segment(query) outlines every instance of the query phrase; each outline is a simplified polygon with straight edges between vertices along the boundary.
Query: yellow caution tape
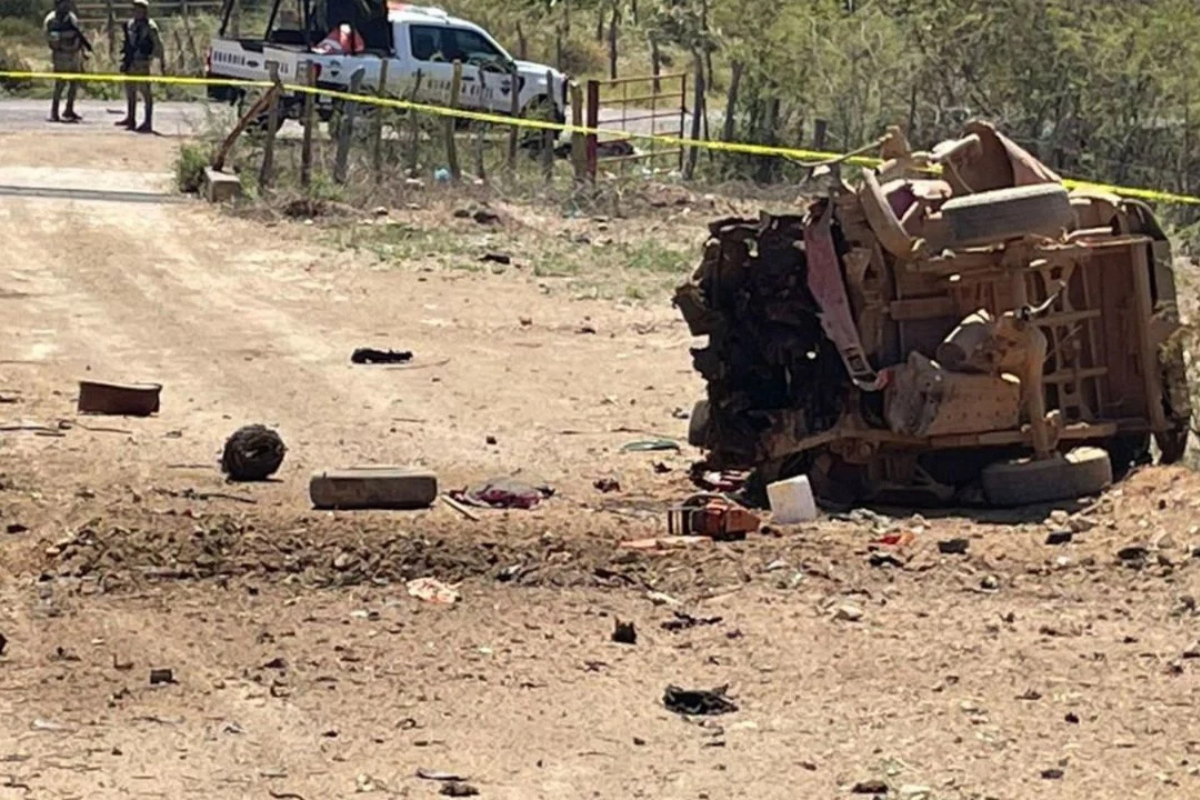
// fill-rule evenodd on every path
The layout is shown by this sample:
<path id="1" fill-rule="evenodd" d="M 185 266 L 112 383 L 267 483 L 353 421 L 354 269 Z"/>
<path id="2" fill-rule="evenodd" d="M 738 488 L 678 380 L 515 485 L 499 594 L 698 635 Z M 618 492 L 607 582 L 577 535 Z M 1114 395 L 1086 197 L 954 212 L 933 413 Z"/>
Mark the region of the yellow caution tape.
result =
<path id="1" fill-rule="evenodd" d="M 312 94 L 361 104 L 493 124 L 531 129 L 556 131 L 570 135 L 580 134 L 650 142 L 677 147 L 693 147 L 715 151 L 749 155 L 781 157 L 802 162 L 838 162 L 861 167 L 878 167 L 882 159 L 856 155 L 848 156 L 835 152 L 761 145 L 748 143 L 700 140 L 657 133 L 637 133 L 604 128 L 592 128 L 492 113 L 452 108 L 411 101 L 301 85 L 280 84 L 284 91 L 300 94 Z M 249 88 L 269 89 L 274 85 L 271 81 L 183 76 L 37 72 L 31 71 L 0 71 L 0 79 L 33 80 L 61 80 L 75 82 L 147 83 L 179 86 Z M 1128 187 L 1064 178 L 1063 185 L 1068 188 L 1116 195 L 1153 202 L 1200 206 L 1200 197 L 1152 189 Z"/>

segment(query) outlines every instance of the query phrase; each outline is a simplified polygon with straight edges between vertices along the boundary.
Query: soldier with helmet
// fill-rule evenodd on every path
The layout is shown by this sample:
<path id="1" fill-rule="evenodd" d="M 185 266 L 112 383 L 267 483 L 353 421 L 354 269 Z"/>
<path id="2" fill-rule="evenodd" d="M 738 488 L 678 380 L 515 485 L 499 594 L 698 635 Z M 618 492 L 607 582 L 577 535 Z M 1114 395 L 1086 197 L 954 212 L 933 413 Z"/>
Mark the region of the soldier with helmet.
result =
<path id="1" fill-rule="evenodd" d="M 149 76 L 152 62 L 157 59 L 160 63 L 160 68 L 165 74 L 165 56 L 158 26 L 149 16 L 149 0 L 133 0 L 133 17 L 124 23 L 124 41 L 122 53 L 121 73 L 132 76 Z M 152 133 L 153 101 L 151 84 L 147 81 L 127 81 L 126 85 L 127 116 L 115 124 L 142 133 Z M 139 93 L 142 97 L 145 108 L 144 123 L 136 125 L 136 106 Z"/>
<path id="2" fill-rule="evenodd" d="M 80 28 L 78 20 L 71 7 L 71 0 L 57 0 L 55 8 L 44 17 L 43 28 L 51 52 L 53 72 L 64 74 L 77 74 L 83 71 L 84 53 L 92 51 L 92 46 Z M 74 111 L 77 89 L 76 82 L 55 80 L 50 118 L 52 122 L 79 122 L 82 118 Z M 59 109 L 64 86 L 66 90 L 66 106 L 65 111 L 60 118 Z"/>

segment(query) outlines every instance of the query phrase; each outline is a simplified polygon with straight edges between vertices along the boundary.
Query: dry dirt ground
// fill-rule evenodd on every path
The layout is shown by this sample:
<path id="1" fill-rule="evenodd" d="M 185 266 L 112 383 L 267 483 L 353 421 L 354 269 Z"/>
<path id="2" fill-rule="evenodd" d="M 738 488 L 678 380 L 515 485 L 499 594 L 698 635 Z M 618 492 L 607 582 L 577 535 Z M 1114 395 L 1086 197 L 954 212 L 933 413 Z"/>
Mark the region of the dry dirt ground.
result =
<path id="1" fill-rule="evenodd" d="M 1195 797 L 1200 793 L 1200 611 L 1197 607 L 1200 481 L 1182 469 L 1147 469 L 1084 508 L 974 517 L 864 513 L 683 551 L 629 554 L 619 540 L 664 533 L 664 509 L 690 489 L 685 470 L 696 453 L 621 453 L 622 445 L 654 433 L 682 438 L 699 383 L 690 370 L 687 333 L 664 298 L 664 275 L 596 275 L 613 245 L 637 258 L 698 245 L 709 209 L 674 208 L 629 221 L 600 222 L 508 207 L 490 232 L 433 201 L 364 225 L 262 225 L 168 195 L 174 141 L 103 135 L 0 135 L 0 564 L 0 798 L 184 797 L 241 798 L 436 797 L 444 782 L 417 777 L 418 769 L 457 773 L 486 798 L 789 798 L 888 795 L 902 798 Z M 539 510 L 488 513 L 473 523 L 443 505 L 422 513 L 319 514 L 306 501 L 311 471 L 366 462 L 431 466 L 447 489 L 506 472 L 547 480 L 558 491 Z M 225 436 L 250 421 L 275 425 L 291 448 L 274 483 L 226 487 L 214 465 Z M 83 377 L 162 382 L 163 411 L 151 419 L 76 418 L 76 381 Z M 738 710 L 720 717 L 683 718 L 662 706 L 667 685 L 727 689 Z M 361 345 L 412 348 L 418 356 L 409 369 L 351 366 L 349 352 Z M 460 602 L 438 607 L 409 596 L 404 581 L 426 575 L 459 585 Z M 506 270 L 477 268 L 479 253 L 502 245 L 519 255 Z M 889 531 L 915 534 L 902 552 L 871 549 Z M 617 618 L 637 624 L 636 645 L 609 641 Z M 675 631 L 663 627 L 678 611 L 717 621 Z M 967 537 L 966 555 L 940 555 L 938 541 Z M 623 491 L 601 495 L 592 482 L 615 477 Z M 1049 546 L 1048 532 L 1076 529 L 1072 542 Z M 151 669 L 171 669 L 173 682 L 150 685 Z"/>

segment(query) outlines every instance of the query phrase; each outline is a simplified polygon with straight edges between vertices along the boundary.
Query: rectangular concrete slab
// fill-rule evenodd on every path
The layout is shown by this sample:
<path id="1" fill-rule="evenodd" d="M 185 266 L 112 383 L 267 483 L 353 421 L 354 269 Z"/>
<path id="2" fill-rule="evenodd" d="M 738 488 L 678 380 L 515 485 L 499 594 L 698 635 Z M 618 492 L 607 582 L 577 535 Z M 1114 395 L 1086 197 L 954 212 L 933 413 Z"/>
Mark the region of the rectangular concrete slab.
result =
<path id="1" fill-rule="evenodd" d="M 235 175 L 227 174 L 208 167 L 204 169 L 204 191 L 209 202 L 220 203 L 235 199 L 241 196 L 242 190 L 239 178 Z"/>
<path id="2" fill-rule="evenodd" d="M 427 508 L 435 502 L 438 494 L 437 477 L 432 472 L 400 467 L 359 467 L 314 473 L 310 481 L 310 497 L 314 508 L 328 510 L 381 509 L 414 509 Z"/>

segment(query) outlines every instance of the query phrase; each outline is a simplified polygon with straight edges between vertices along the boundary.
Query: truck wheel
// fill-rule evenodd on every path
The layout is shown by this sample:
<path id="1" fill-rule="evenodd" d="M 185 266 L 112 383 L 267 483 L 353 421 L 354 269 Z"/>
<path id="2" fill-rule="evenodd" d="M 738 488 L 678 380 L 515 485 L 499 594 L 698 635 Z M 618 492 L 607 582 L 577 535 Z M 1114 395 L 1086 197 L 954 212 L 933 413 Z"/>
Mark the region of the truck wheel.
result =
<path id="1" fill-rule="evenodd" d="M 984 192 L 953 198 L 940 207 L 943 217 L 949 224 L 952 234 L 952 245 L 963 246 L 995 243 L 1030 235 L 1060 236 L 1072 223 L 1073 215 L 1067 190 L 1059 184 L 1039 184 Z"/>
<path id="2" fill-rule="evenodd" d="M 701 400 L 696 402 L 692 413 L 690 417 L 688 435 L 688 443 L 694 447 L 701 448 L 705 447 L 707 443 L 707 438 L 710 421 L 710 404 L 708 400 Z"/>
<path id="3" fill-rule="evenodd" d="M 1112 463 L 1106 450 L 1094 447 L 1078 447 L 1065 455 L 1057 454 L 1046 460 L 1025 459 L 996 462 L 984 468 L 980 476 L 984 492 L 989 503 L 996 506 L 1011 507 L 1073 499 L 1083 496 L 1098 494 L 1113 483 Z"/>

